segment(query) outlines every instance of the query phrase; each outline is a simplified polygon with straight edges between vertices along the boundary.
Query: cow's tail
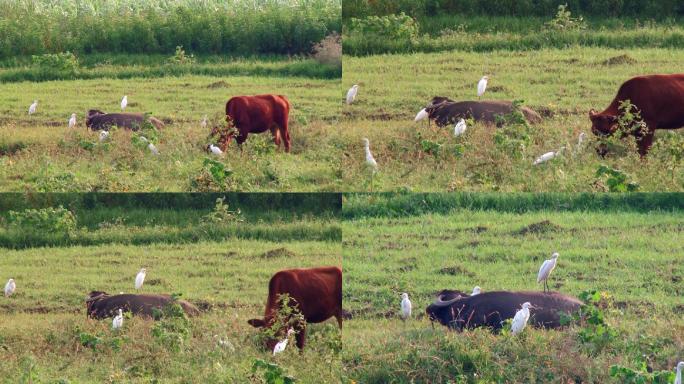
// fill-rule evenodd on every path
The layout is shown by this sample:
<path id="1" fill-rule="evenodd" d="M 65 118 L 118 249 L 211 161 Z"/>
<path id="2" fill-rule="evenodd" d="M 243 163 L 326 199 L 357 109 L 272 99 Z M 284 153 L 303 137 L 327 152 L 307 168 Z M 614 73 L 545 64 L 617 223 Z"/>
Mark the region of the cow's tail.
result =
<path id="1" fill-rule="evenodd" d="M 165 127 L 165 125 L 163 122 L 158 119 L 154 117 L 149 117 L 149 121 L 155 128 L 159 130 Z"/>

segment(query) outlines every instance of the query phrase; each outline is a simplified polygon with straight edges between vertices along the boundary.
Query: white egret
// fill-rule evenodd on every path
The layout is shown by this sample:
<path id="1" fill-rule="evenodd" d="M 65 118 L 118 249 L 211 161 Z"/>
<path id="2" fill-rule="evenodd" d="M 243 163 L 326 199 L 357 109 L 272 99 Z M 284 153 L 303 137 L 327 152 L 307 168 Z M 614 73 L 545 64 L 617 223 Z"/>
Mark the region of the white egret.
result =
<path id="1" fill-rule="evenodd" d="M 120 104 L 122 112 L 126 107 L 128 103 L 127 96 L 127 95 L 124 95 L 122 99 Z"/>
<path id="2" fill-rule="evenodd" d="M 411 317 L 412 308 L 412 304 L 409 298 L 407 293 L 402 293 L 401 298 L 402 296 L 401 307 L 401 316 L 402 320 L 406 320 Z"/>
<path id="3" fill-rule="evenodd" d="M 211 153 L 218 156 L 222 156 L 223 155 L 223 151 L 218 147 L 212 144 L 209 144 L 207 148 Z"/>
<path id="4" fill-rule="evenodd" d="M 158 155 L 160 154 L 158 150 L 155 145 L 146 138 L 144 136 L 140 136 L 140 140 L 146 143 L 148 143 L 147 147 L 153 155 Z"/>
<path id="5" fill-rule="evenodd" d="M 552 151 L 545 153 L 537 158 L 533 163 L 533 165 L 538 165 L 548 161 L 560 155 L 562 149 L 557 151 Z"/>
<path id="6" fill-rule="evenodd" d="M 556 267 L 557 259 L 559 256 L 559 252 L 554 252 L 551 259 L 545 260 L 539 270 L 537 279 L 537 283 L 544 281 L 544 291 L 548 291 L 547 281 L 551 273 L 554 269 Z"/>
<path id="7" fill-rule="evenodd" d="M 76 113 L 72 113 L 72 114 L 70 118 L 68 123 L 68 127 L 71 128 L 75 127 L 75 126 L 77 122 L 76 115 Z"/>
<path id="8" fill-rule="evenodd" d="M 208 127 L 207 126 L 207 115 L 204 115 L 204 117 L 201 123 L 201 127 L 204 128 Z"/>
<path id="9" fill-rule="evenodd" d="M 477 88 L 477 93 L 479 99 L 484 93 L 485 93 L 489 77 L 487 76 L 483 76 L 478 83 Z"/>
<path id="10" fill-rule="evenodd" d="M 286 348 L 290 337 L 294 334 L 294 330 L 291 328 L 289 328 L 286 335 L 285 339 L 282 340 L 276 344 L 273 350 L 273 354 L 274 356 L 279 353 L 283 352 Z"/>
<path id="11" fill-rule="evenodd" d="M 377 172 L 378 165 L 373 156 L 370 150 L 369 145 L 369 141 L 366 137 L 362 139 L 364 145 L 365 157 L 367 166 L 371 168 L 373 173 Z"/>
<path id="12" fill-rule="evenodd" d="M 472 291 L 471 296 L 473 296 L 477 295 L 481 293 L 481 288 L 479 286 L 475 286 Z"/>
<path id="13" fill-rule="evenodd" d="M 414 121 L 417 122 L 425 119 L 429 117 L 429 115 L 425 108 L 424 108 L 420 110 L 415 117 Z"/>
<path id="14" fill-rule="evenodd" d="M 146 275 L 146 268 L 141 268 L 137 275 L 136 274 L 135 285 L 135 289 L 137 290 L 142 288 Z"/>
<path id="15" fill-rule="evenodd" d="M 676 374 L 674 384 L 684 384 L 683 377 L 682 377 L 684 369 L 684 361 L 681 361 L 677 364 L 676 369 Z"/>
<path id="16" fill-rule="evenodd" d="M 124 321 L 122 310 L 120 307 L 118 310 L 118 315 L 113 318 L 112 325 L 112 329 L 116 330 L 120 329 L 123 325 L 123 319 Z"/>
<path id="17" fill-rule="evenodd" d="M 4 288 L 4 295 L 7 297 L 11 296 L 15 291 L 16 289 L 16 285 L 14 279 L 10 278 L 6 284 Z"/>
<path id="18" fill-rule="evenodd" d="M 454 136 L 456 137 L 460 136 L 466 132 L 467 126 L 465 120 L 461 118 L 454 127 Z"/>
<path id="19" fill-rule="evenodd" d="M 513 335 L 516 335 L 523 331 L 526 326 L 530 316 L 529 307 L 530 309 L 531 305 L 528 301 L 522 304 L 522 309 L 518 310 L 515 315 L 512 322 L 511 327 L 511 331 Z"/>
<path id="20" fill-rule="evenodd" d="M 586 133 L 582 132 L 579 135 L 578 139 L 577 148 L 582 147 L 583 144 L 586 139 Z"/>
<path id="21" fill-rule="evenodd" d="M 359 85 L 354 84 L 348 91 L 346 97 L 346 102 L 347 104 L 351 104 L 355 99 L 357 95 L 359 86 Z"/>
<path id="22" fill-rule="evenodd" d="M 109 131 L 101 130 L 99 136 L 99 141 L 101 142 L 105 140 L 109 137 Z"/>
<path id="23" fill-rule="evenodd" d="M 38 102 L 38 100 L 34 100 L 32 104 L 30 106 L 28 110 L 28 114 L 31 115 L 35 113 L 37 108 Z"/>

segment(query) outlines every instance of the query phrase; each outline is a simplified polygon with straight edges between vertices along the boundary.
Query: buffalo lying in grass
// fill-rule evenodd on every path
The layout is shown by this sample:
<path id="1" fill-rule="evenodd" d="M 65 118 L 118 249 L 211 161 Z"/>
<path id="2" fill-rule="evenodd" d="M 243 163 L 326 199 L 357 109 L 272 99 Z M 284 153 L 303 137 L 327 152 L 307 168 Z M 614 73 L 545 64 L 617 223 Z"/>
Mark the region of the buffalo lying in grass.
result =
<path id="1" fill-rule="evenodd" d="M 168 304 L 176 303 L 180 305 L 184 311 L 189 316 L 194 316 L 200 313 L 199 309 L 192 304 L 184 300 L 176 299 L 169 295 L 155 294 L 125 294 L 111 295 L 105 292 L 99 291 L 91 291 L 86 300 L 87 314 L 88 318 L 101 319 L 114 316 L 119 309 L 137 315 L 145 317 L 152 317 L 155 310 L 160 310 Z"/>
<path id="2" fill-rule="evenodd" d="M 560 319 L 562 314 L 571 314 L 579 310 L 582 303 L 578 299 L 555 292 L 519 292 L 499 291 L 487 292 L 471 296 L 459 291 L 444 290 L 437 295 L 434 302 L 426 308 L 426 312 L 431 321 L 437 321 L 443 325 L 459 331 L 481 327 L 489 327 L 496 331 L 501 329 L 504 321 L 513 318 L 524 302 L 531 302 L 529 325 L 540 328 L 557 328 L 561 326 Z"/>
<path id="3" fill-rule="evenodd" d="M 438 126 L 444 126 L 455 123 L 461 118 L 466 119 L 471 118 L 477 121 L 482 121 L 493 124 L 497 124 L 497 116 L 501 116 L 509 114 L 513 111 L 513 103 L 509 101 L 465 101 L 457 102 L 446 97 L 436 96 L 431 101 L 425 108 L 430 120 L 434 120 Z M 538 113 L 528 107 L 522 106 L 520 110 L 528 122 L 534 124 L 539 123 L 543 120 Z"/>
<path id="4" fill-rule="evenodd" d="M 153 117 L 140 113 L 106 113 L 100 110 L 90 109 L 86 117 L 86 126 L 92 130 L 96 131 L 101 130 L 109 130 L 112 126 L 127 128 L 136 131 L 143 127 L 147 122 L 158 129 L 162 129 L 165 126 L 163 122 Z"/>

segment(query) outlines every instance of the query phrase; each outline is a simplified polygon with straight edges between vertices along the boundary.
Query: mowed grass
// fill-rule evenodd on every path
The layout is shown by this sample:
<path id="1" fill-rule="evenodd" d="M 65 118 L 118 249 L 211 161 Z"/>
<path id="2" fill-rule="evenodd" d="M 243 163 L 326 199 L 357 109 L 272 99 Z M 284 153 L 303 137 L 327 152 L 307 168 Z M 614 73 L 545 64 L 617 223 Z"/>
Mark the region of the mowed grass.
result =
<path id="1" fill-rule="evenodd" d="M 340 366 L 339 349 L 340 333 L 334 321 L 309 326 L 309 343 L 301 355 L 292 347 L 274 359 L 259 343 L 256 329 L 247 324 L 248 319 L 262 316 L 270 278 L 277 270 L 341 264 L 339 242 L 290 242 L 251 241 L 228 239 L 219 242 L 202 242 L 194 244 L 153 244 L 145 246 L 112 245 L 91 247 L 37 248 L 18 251 L 4 250 L 0 263 L 3 279 L 13 277 L 17 283 L 17 294 L 0 302 L 0 344 L 3 351 L 0 367 L 2 382 L 10 383 L 19 382 L 32 375 L 33 382 L 55 382 L 63 378 L 67 382 L 149 382 L 154 379 L 164 382 L 185 383 L 263 382 L 250 370 L 256 358 L 276 363 L 301 382 L 339 383 Z M 142 266 L 148 270 L 143 293 L 182 293 L 182 297 L 200 306 L 205 312 L 191 320 L 191 334 L 178 351 L 168 348 L 152 335 L 153 321 L 136 318 L 126 319 L 121 333 L 111 331 L 111 319 L 98 321 L 86 319 L 84 297 L 91 290 L 133 293 L 135 275 Z M 94 350 L 81 344 L 79 338 L 82 333 L 99 337 L 101 342 Z"/>
<path id="2" fill-rule="evenodd" d="M 628 213 L 592 211 L 569 212 L 539 211 L 515 214 L 491 210 L 477 211 L 462 209 L 443 215 L 429 214 L 400 218 L 361 218 L 343 223 L 344 304 L 354 317 L 345 323 L 343 361 L 345 379 L 361 383 L 504 383 L 533 382 L 556 383 L 579 382 L 622 382 L 610 376 L 610 365 L 618 364 L 638 370 L 642 361 L 652 370 L 670 370 L 684 358 L 684 325 L 681 299 L 684 268 L 681 263 L 684 240 L 679 212 Z M 435 293 L 443 289 L 471 290 L 477 284 L 484 291 L 507 290 L 542 290 L 536 279 L 539 265 L 555 251 L 560 253 L 557 267 L 551 275 L 550 285 L 553 290 L 575 296 L 587 290 L 599 290 L 609 295 L 603 304 L 607 323 L 620 334 L 608 343 L 582 343 L 579 338 L 580 328 L 575 326 L 561 330 L 527 330 L 518 338 L 492 334 L 485 329 L 460 333 L 452 332 L 438 324 L 432 328 L 424 310 L 433 301 Z M 413 318 L 404 324 L 398 317 L 401 292 L 408 292 L 413 304 Z M 521 232 L 536 223 L 537 230 Z"/>
<path id="3" fill-rule="evenodd" d="M 620 49 L 569 47 L 565 49 L 546 49 L 534 51 L 499 51 L 480 53 L 457 51 L 359 57 L 344 56 L 343 87 L 360 84 L 357 100 L 342 110 L 346 120 L 339 127 L 344 132 L 345 154 L 342 159 L 343 183 L 348 190 L 370 190 L 370 177 L 365 165 L 361 137 L 368 137 L 380 170 L 373 180 L 373 190 L 453 191 L 606 191 L 605 180 L 598 180 L 595 175 L 599 165 L 604 164 L 625 172 L 629 180 L 639 183 L 641 191 L 680 191 L 684 188 L 683 165 L 666 152 L 681 142 L 682 133 L 657 132 L 656 147 L 643 162 L 626 142 L 627 150 L 617 151 L 604 160 L 595 154 L 588 111 L 592 108 L 601 111 L 612 101 L 621 83 L 636 75 L 679 72 L 684 58 L 684 50 L 652 49 Z M 482 100 L 524 100 L 524 104 L 540 112 L 545 121 L 532 127 L 531 144 L 518 154 L 497 145 L 493 138 L 496 128 L 482 124 L 471 124 L 463 137 L 454 138 L 452 125 L 440 130 L 423 122 L 413 123 L 414 116 L 434 96 L 446 96 L 458 101 L 477 100 L 476 85 L 483 74 L 490 77 L 488 88 Z M 541 154 L 558 149 L 566 145 L 564 156 L 538 167 L 531 163 Z M 574 151 L 581 131 L 592 138 L 581 151 Z M 610 64 L 608 59 L 628 55 Z"/>
<path id="4" fill-rule="evenodd" d="M 341 189 L 339 160 L 341 153 L 333 128 L 339 116 L 342 92 L 339 81 L 292 77 L 237 76 L 233 77 L 184 76 L 150 79 L 53 81 L 36 83 L 23 82 L 0 85 L 0 146 L 2 169 L 0 173 L 0 189 L 4 191 L 197 191 L 218 190 L 265 191 L 328 191 Z M 287 96 L 291 103 L 290 124 L 293 152 L 275 151 L 269 133 L 250 136 L 241 153 L 233 142 L 224 159 L 212 158 L 223 163 L 225 177 L 215 177 L 203 163 L 209 155 L 205 151 L 212 124 L 225 124 L 225 104 L 231 96 L 273 93 Z M 122 95 L 128 95 L 128 112 L 148 112 L 167 123 L 155 144 L 162 155 L 155 157 L 143 146 L 134 146 L 130 131 L 114 130 L 108 144 L 98 144 L 98 134 L 85 129 L 85 112 L 93 107 L 108 112 L 119 112 Z M 70 130 L 66 126 L 71 113 L 77 113 L 78 127 Z M 26 110 L 35 98 L 39 103 L 37 113 L 29 117 Z M 204 115 L 209 116 L 209 126 L 202 130 L 200 123 Z"/>

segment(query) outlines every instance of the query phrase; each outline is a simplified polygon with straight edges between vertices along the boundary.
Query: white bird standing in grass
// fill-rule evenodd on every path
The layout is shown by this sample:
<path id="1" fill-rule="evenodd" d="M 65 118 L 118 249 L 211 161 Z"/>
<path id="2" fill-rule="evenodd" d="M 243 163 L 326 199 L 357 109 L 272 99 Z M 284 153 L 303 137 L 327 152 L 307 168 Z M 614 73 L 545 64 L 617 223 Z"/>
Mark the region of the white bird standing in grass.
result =
<path id="1" fill-rule="evenodd" d="M 148 143 L 147 147 L 153 155 L 158 155 L 160 154 L 158 150 L 155 145 L 148 140 L 148 139 L 143 136 L 140 136 L 140 140 L 146 143 Z"/>
<path id="2" fill-rule="evenodd" d="M 118 315 L 113 318 L 112 325 L 112 329 L 116 330 L 120 329 L 123 325 L 124 318 L 123 317 L 122 309 L 120 307 L 118 310 Z"/>
<path id="3" fill-rule="evenodd" d="M 426 119 L 424 118 L 428 118 L 429 114 L 427 112 L 425 108 L 423 108 L 417 113 L 415 117 L 414 122 L 416 122 Z"/>
<path id="4" fill-rule="evenodd" d="M 369 145 L 369 141 L 367 138 L 363 138 L 362 141 L 364 145 L 365 159 L 367 167 L 371 169 L 371 193 L 373 188 L 373 178 L 375 173 L 377 172 L 378 166 L 370 150 Z"/>
<path id="5" fill-rule="evenodd" d="M 515 315 L 512 322 L 511 327 L 511 331 L 513 335 L 516 335 L 523 331 L 526 326 L 530 316 L 530 312 L 529 309 L 532 305 L 528 302 L 522 303 L 522 309 L 518 310 Z"/>
<path id="6" fill-rule="evenodd" d="M 412 304 L 409 298 L 407 293 L 402 293 L 401 310 L 401 316 L 402 320 L 406 320 L 411 317 L 412 308 Z"/>
<path id="7" fill-rule="evenodd" d="M 485 93 L 489 77 L 487 76 L 483 76 L 478 83 L 477 90 L 477 94 L 479 99 L 484 93 Z"/>
<path id="8" fill-rule="evenodd" d="M 101 142 L 106 140 L 109 136 L 109 131 L 101 130 L 99 136 L 99 141 Z"/>
<path id="9" fill-rule="evenodd" d="M 354 84 L 348 91 L 346 97 L 346 102 L 347 104 L 351 104 L 355 99 L 357 95 L 359 86 L 359 85 Z"/>
<path id="10" fill-rule="evenodd" d="M 538 165 L 546 162 L 560 155 L 563 148 L 562 148 L 557 151 L 552 151 L 545 153 L 537 158 L 533 163 L 533 165 Z"/>
<path id="11" fill-rule="evenodd" d="M 4 288 L 4 293 L 5 297 L 9 297 L 10 296 L 14 293 L 16 289 L 16 285 L 14 279 L 10 278 L 6 284 Z"/>
<path id="12" fill-rule="evenodd" d="M 142 288 L 146 275 L 146 268 L 142 268 L 138 273 L 136 276 L 135 283 L 135 289 L 138 290 Z"/>
<path id="13" fill-rule="evenodd" d="M 68 127 L 71 128 L 75 127 L 75 126 L 77 122 L 76 115 L 76 113 L 72 113 L 72 114 L 70 118 L 68 123 Z"/>
<path id="14" fill-rule="evenodd" d="M 124 95 L 122 99 L 120 104 L 122 112 L 126 107 L 128 103 L 127 96 L 127 95 Z"/>
<path id="15" fill-rule="evenodd" d="M 481 293 L 481 288 L 479 286 L 475 286 L 472 291 L 471 296 L 473 296 L 477 295 Z"/>
<path id="16" fill-rule="evenodd" d="M 577 146 L 581 148 L 586 138 L 586 133 L 582 132 L 579 135 L 578 139 L 578 143 Z"/>
<path id="17" fill-rule="evenodd" d="M 218 147 L 212 144 L 209 144 L 207 148 L 213 154 L 217 156 L 221 156 L 223 155 L 223 151 Z"/>
<path id="18" fill-rule="evenodd" d="M 28 110 L 28 114 L 31 115 L 35 113 L 37 108 L 38 102 L 38 100 L 34 100 L 32 104 L 30 106 Z"/>
<path id="19" fill-rule="evenodd" d="M 294 330 L 291 328 L 289 328 L 286 335 L 285 339 L 282 340 L 276 344 L 273 350 L 273 354 L 274 356 L 279 353 L 283 352 L 286 348 L 290 337 L 294 334 Z"/>
<path id="20" fill-rule="evenodd" d="M 204 115 L 204 117 L 201 123 L 201 127 L 204 128 L 208 127 L 207 126 L 207 115 Z"/>
<path id="21" fill-rule="evenodd" d="M 467 126 L 465 120 L 461 118 L 454 127 L 454 136 L 456 137 L 460 136 L 466 132 Z"/>
<path id="22" fill-rule="evenodd" d="M 684 362 L 684 361 L 681 361 L 677 364 L 676 369 L 676 374 L 674 384 L 684 384 L 683 380 Z"/>
<path id="23" fill-rule="evenodd" d="M 537 279 L 537 283 L 544 281 L 544 291 L 547 291 L 548 289 L 547 281 L 551 273 L 554 269 L 556 267 L 557 259 L 559 256 L 559 252 L 554 252 L 551 259 L 545 260 L 539 270 Z"/>

